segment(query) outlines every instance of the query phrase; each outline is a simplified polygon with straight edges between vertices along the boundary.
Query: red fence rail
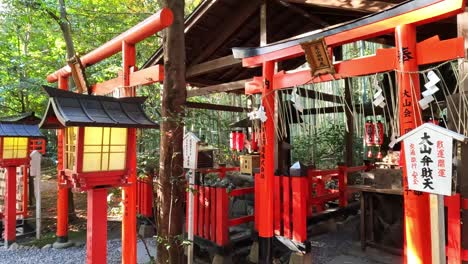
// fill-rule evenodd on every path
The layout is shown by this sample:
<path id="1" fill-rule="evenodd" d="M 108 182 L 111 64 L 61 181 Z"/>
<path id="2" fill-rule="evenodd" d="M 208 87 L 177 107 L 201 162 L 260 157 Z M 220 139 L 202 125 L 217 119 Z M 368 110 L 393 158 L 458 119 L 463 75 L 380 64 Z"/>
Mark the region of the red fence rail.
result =
<path id="1" fill-rule="evenodd" d="M 229 219 L 229 214 L 230 210 L 229 205 L 229 197 L 241 196 L 247 194 L 253 193 L 255 188 L 251 187 L 235 189 L 230 192 L 224 187 L 220 187 L 204 186 L 196 184 L 193 188 L 194 198 L 194 235 L 213 242 L 214 243 L 219 246 L 226 246 L 230 243 L 229 236 L 229 227 L 234 226 L 253 221 L 255 216 L 250 215 Z M 187 202 L 188 200 L 188 193 L 187 195 Z"/>
<path id="2" fill-rule="evenodd" d="M 274 215 L 274 231 L 275 235 L 283 236 L 298 242 L 304 242 L 307 238 L 307 218 L 324 210 L 327 202 L 338 200 L 340 208 L 347 206 L 349 194 L 347 188 L 347 174 L 368 169 L 367 166 L 348 167 L 340 165 L 337 169 L 325 170 L 308 169 L 307 175 L 295 176 L 289 176 L 283 175 L 274 177 L 274 204 L 275 208 Z M 326 187 L 326 183 L 331 180 L 337 180 L 338 184 L 338 189 L 331 189 Z M 261 201 L 255 199 L 255 210 L 258 211 L 257 207 Z M 260 188 L 258 181 L 255 181 L 255 188 Z M 255 227 L 258 228 L 259 223 L 256 218 Z M 254 176 L 259 178 L 259 173 Z"/>
<path id="3" fill-rule="evenodd" d="M 153 202 L 154 198 L 153 187 L 153 175 L 146 175 L 143 177 L 139 177 L 137 180 L 137 213 L 145 217 L 149 218 L 153 218 Z"/>

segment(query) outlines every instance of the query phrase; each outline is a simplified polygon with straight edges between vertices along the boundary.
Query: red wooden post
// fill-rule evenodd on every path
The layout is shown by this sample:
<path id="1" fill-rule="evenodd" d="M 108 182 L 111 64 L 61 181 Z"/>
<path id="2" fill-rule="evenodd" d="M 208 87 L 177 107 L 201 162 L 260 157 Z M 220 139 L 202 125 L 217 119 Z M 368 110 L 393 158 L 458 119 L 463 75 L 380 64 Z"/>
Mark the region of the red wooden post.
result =
<path id="1" fill-rule="evenodd" d="M 131 264 L 136 263 L 137 252 L 136 251 L 137 236 L 136 231 L 136 183 L 137 179 L 136 170 L 136 128 L 128 128 L 127 157 L 131 157 L 127 161 L 127 167 L 129 174 L 129 181 L 130 185 L 122 188 L 123 208 L 122 231 L 122 264 Z M 136 57 L 135 45 L 122 41 L 121 45 L 122 51 L 122 66 L 123 76 L 124 96 L 129 97 L 135 96 L 135 91 L 134 87 L 127 87 L 130 83 L 130 74 L 136 63 Z"/>
<path id="2" fill-rule="evenodd" d="M 23 217 L 26 218 L 28 214 L 28 201 L 29 197 L 28 190 L 28 182 L 29 178 L 28 171 L 28 166 L 26 165 L 24 165 L 22 169 L 23 171 L 23 190 L 22 205 L 22 209 Z M 28 146 L 29 144 L 29 139 L 28 141 Z"/>
<path id="3" fill-rule="evenodd" d="M 137 241 L 136 228 L 136 180 L 137 180 L 136 173 L 136 128 L 128 128 L 127 157 L 127 167 L 129 175 L 129 181 L 130 185 L 122 188 L 123 189 L 122 194 L 124 206 L 122 224 L 122 263 L 127 264 L 132 264 L 136 263 L 136 245 Z"/>
<path id="4" fill-rule="evenodd" d="M 216 197 L 216 188 L 214 187 L 210 187 L 210 201 L 211 205 L 210 218 L 210 240 L 214 242 L 216 241 L 216 210 L 217 206 Z"/>
<path id="5" fill-rule="evenodd" d="M 205 190 L 204 197 L 205 208 L 204 221 L 204 230 L 203 237 L 209 240 L 210 238 L 210 219 L 211 211 L 210 213 L 211 208 L 210 197 L 211 199 L 210 188 L 211 187 L 205 186 L 204 189 Z"/>
<path id="6" fill-rule="evenodd" d="M 229 241 L 228 222 L 229 204 L 229 200 L 226 188 L 216 188 L 216 197 L 217 201 L 216 206 L 216 244 L 219 246 L 224 246 L 228 245 Z"/>
<path id="7" fill-rule="evenodd" d="M 274 168 L 275 138 L 274 115 L 275 98 L 273 90 L 274 61 L 268 61 L 263 64 L 263 69 L 264 89 L 262 89 L 262 105 L 264 106 L 267 119 L 262 125 L 261 129 L 262 145 L 260 151 L 260 192 L 256 193 L 259 197 L 261 203 L 259 207 L 259 224 L 258 228 L 259 234 L 259 260 L 268 263 L 272 261 L 272 248 L 273 228 L 274 194 L 273 196 L 274 178 Z"/>
<path id="8" fill-rule="evenodd" d="M 64 145 L 63 145 L 65 133 L 64 134 L 64 129 L 57 129 L 57 144 L 58 160 L 57 169 L 58 173 L 57 186 L 58 190 L 57 197 L 57 230 L 56 232 L 57 242 L 62 243 L 68 242 L 68 191 L 68 187 L 63 186 L 61 185 L 62 181 L 60 172 L 64 169 L 63 165 L 64 153 Z M 68 77 L 59 76 L 58 81 L 58 88 L 64 90 L 68 90 Z"/>
<path id="9" fill-rule="evenodd" d="M 107 189 L 104 188 L 100 189 L 92 189 L 87 192 L 87 252 L 87 264 L 96 264 L 107 263 Z"/>
<path id="10" fill-rule="evenodd" d="M 255 177 L 254 184 L 254 188 L 255 192 L 254 197 L 254 227 L 256 231 L 258 231 L 260 222 L 259 221 L 259 216 L 260 198 L 260 194 L 259 194 L 261 189 L 260 178 L 260 173 L 259 175 L 258 173 L 253 176 Z"/>
<path id="11" fill-rule="evenodd" d="M 7 172 L 6 179 L 6 185 L 5 204 L 4 227 L 5 225 L 4 235 L 5 245 L 8 246 L 16 241 L 16 180 L 17 182 L 16 167 L 14 166 L 10 166 L 6 168 Z"/>
<path id="12" fill-rule="evenodd" d="M 291 177 L 287 176 L 283 176 L 282 179 L 282 207 L 283 207 L 282 211 L 283 231 L 283 235 L 287 238 L 292 238 L 291 225 Z"/>
<path id="13" fill-rule="evenodd" d="M 461 205 L 460 194 L 456 194 L 452 196 L 445 196 L 445 205 L 447 208 L 447 242 L 448 240 L 446 251 L 447 260 L 447 264 L 458 264 L 462 263 L 461 254 L 462 249 L 461 246 L 461 230 L 460 211 Z"/>
<path id="14" fill-rule="evenodd" d="M 194 218 L 193 229 L 194 235 L 198 235 L 198 221 L 199 203 L 199 194 L 200 186 L 196 184 L 193 186 L 194 190 L 194 204 L 193 206 L 194 210 L 193 215 L 194 213 L 193 220 Z"/>
<path id="15" fill-rule="evenodd" d="M 404 135 L 421 124 L 421 115 L 418 103 L 420 96 L 419 77 L 417 73 L 409 73 L 418 71 L 418 65 L 416 59 L 416 29 L 415 25 L 401 25 L 396 28 L 395 35 L 397 52 L 399 61 L 396 74 L 399 90 L 400 135 Z M 404 218 L 405 222 L 404 259 L 405 263 L 412 264 L 429 264 L 432 262 L 431 251 L 430 223 L 429 204 L 428 194 L 420 193 L 417 194 L 412 191 L 404 191 Z M 402 164 L 404 189 L 407 190 L 407 182 L 406 167 L 403 148 L 402 145 L 401 158 Z"/>
<path id="16" fill-rule="evenodd" d="M 274 211 L 274 231 L 275 235 L 281 235 L 281 211 L 282 207 L 281 200 L 281 195 L 280 186 L 281 178 L 285 176 L 279 176 L 275 175 L 274 178 L 274 208 L 276 208 Z"/>
<path id="17" fill-rule="evenodd" d="M 291 179 L 292 201 L 292 239 L 298 242 L 304 242 L 307 238 L 307 207 L 306 198 L 307 194 L 306 192 L 307 176 L 292 176 Z"/>
<path id="18" fill-rule="evenodd" d="M 339 206 L 342 207 L 346 207 L 348 203 L 347 188 L 347 178 L 348 180 L 347 173 L 347 167 L 345 166 L 338 166 L 339 174 L 338 178 L 339 184 Z"/>
<path id="19" fill-rule="evenodd" d="M 200 185 L 199 187 L 199 191 L 198 216 L 198 235 L 201 237 L 203 237 L 204 233 L 204 229 L 205 203 L 204 204 L 205 197 L 204 193 L 205 191 L 204 186 Z"/>

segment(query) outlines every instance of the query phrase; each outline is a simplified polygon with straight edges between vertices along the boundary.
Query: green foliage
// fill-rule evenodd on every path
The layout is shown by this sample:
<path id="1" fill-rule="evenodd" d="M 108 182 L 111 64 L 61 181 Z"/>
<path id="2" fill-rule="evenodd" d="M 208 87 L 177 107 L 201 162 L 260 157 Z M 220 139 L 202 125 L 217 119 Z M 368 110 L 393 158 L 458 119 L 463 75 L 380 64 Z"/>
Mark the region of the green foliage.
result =
<path id="1" fill-rule="evenodd" d="M 305 135 L 300 135 L 293 138 L 292 143 L 292 162 L 299 161 L 308 165 L 315 165 L 316 167 L 321 169 L 334 168 L 338 163 L 343 162 L 345 146 L 344 138 L 345 132 L 345 127 L 344 123 L 331 123 L 327 124 L 322 124 L 322 126 L 317 128 L 316 132 L 313 136 Z M 353 150 L 354 152 L 354 164 L 362 164 L 362 154 L 363 152 L 362 139 L 355 137 Z"/>

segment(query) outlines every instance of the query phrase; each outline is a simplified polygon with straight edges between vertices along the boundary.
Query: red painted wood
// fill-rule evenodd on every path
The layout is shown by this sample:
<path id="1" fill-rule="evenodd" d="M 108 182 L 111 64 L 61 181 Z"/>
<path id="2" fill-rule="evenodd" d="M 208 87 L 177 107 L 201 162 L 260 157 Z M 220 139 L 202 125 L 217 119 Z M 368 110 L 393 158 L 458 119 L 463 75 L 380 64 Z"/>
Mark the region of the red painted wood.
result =
<path id="1" fill-rule="evenodd" d="M 461 257 L 463 261 L 468 261 L 468 250 L 464 249 L 463 249 L 461 253 L 462 257 Z"/>
<path id="2" fill-rule="evenodd" d="M 255 222 L 254 227 L 256 231 L 258 231 L 259 221 L 259 217 L 260 197 L 259 193 L 261 189 L 260 178 L 260 174 L 255 174 L 254 177 L 255 177 L 254 184 L 255 193 L 254 198 L 254 222 Z"/>
<path id="3" fill-rule="evenodd" d="M 307 228 L 306 224 L 307 216 L 307 207 L 306 200 L 307 192 L 306 194 L 307 177 L 291 177 L 292 203 L 292 240 L 299 242 L 304 242 L 307 238 Z"/>
<path id="4" fill-rule="evenodd" d="M 282 210 L 283 232 L 283 236 L 290 239 L 292 238 L 291 219 L 291 177 L 287 176 L 283 176 L 282 179 L 282 205 L 283 209 Z"/>
<path id="5" fill-rule="evenodd" d="M 403 25 L 397 27 L 395 32 L 396 46 L 400 56 L 397 75 L 397 87 L 399 87 L 399 112 L 404 113 L 406 109 L 412 112 L 408 115 L 400 115 L 400 136 L 421 125 L 421 115 L 418 103 L 420 96 L 419 78 L 418 74 L 413 74 L 407 73 L 418 71 L 418 63 L 415 58 L 403 57 L 403 48 L 407 54 L 417 54 L 416 45 L 416 29 L 415 25 Z M 404 193 L 404 204 L 405 224 L 404 257 L 405 263 L 412 264 L 429 264 L 432 262 L 431 251 L 431 238 L 430 225 L 426 224 L 430 222 L 429 203 L 429 197 L 427 193 L 415 194 L 412 190 Z M 407 180 L 406 167 L 403 148 L 402 145 L 401 158 L 403 177 L 404 189 L 407 189 Z M 409 108 L 408 104 L 418 106 L 413 108 Z M 406 97 L 405 94 L 410 93 L 410 98 Z"/>
<path id="6" fill-rule="evenodd" d="M 264 105 L 267 119 L 262 125 L 261 130 L 261 135 L 263 144 L 260 148 L 260 170 L 260 175 L 259 179 L 261 183 L 261 190 L 255 195 L 259 195 L 261 203 L 259 207 L 259 214 L 258 219 L 260 224 L 258 226 L 259 236 L 263 238 L 268 238 L 273 237 L 273 217 L 274 205 L 273 207 L 274 197 L 273 193 L 274 185 L 274 172 L 275 166 L 274 162 L 275 144 L 274 104 L 275 100 L 273 90 L 273 86 L 274 62 L 266 62 L 263 67 L 264 88 L 262 92 L 262 105 Z"/>
<path id="7" fill-rule="evenodd" d="M 205 210 L 205 204 L 204 199 L 205 201 L 205 194 L 204 196 L 205 191 L 203 186 L 200 185 L 199 188 L 199 198 L 198 209 L 198 235 L 201 237 L 203 237 L 204 233 L 204 228 Z"/>
<path id="8" fill-rule="evenodd" d="M 205 193 L 204 201 L 205 199 L 205 208 L 204 227 L 204 233 L 203 237 L 209 240 L 210 238 L 210 225 L 211 207 L 210 197 L 211 198 L 210 188 L 207 186 L 204 187 Z"/>
<path id="9" fill-rule="evenodd" d="M 217 201 L 216 206 L 216 213 L 217 217 L 216 222 L 216 244 L 219 246 L 224 246 L 228 245 L 229 241 L 228 222 L 229 204 L 229 200 L 228 195 L 225 188 L 216 188 L 216 197 Z"/>
<path id="10" fill-rule="evenodd" d="M 282 210 L 281 201 L 281 190 L 280 186 L 281 178 L 284 176 L 276 176 L 275 174 L 274 179 L 274 209 L 273 213 L 274 219 L 274 234 L 277 235 L 281 235 L 281 208 Z"/>
<path id="11" fill-rule="evenodd" d="M 216 241 L 216 212 L 217 207 L 216 196 L 216 188 L 214 187 L 210 187 L 210 201 L 211 205 L 210 218 L 210 240 L 214 242 Z"/>
<path id="12" fill-rule="evenodd" d="M 339 203 L 340 207 L 346 207 L 348 203 L 347 190 L 347 178 L 348 180 L 347 173 L 347 168 L 344 166 L 339 166 Z"/>
<path id="13" fill-rule="evenodd" d="M 254 193 L 254 187 L 247 187 L 243 188 L 240 188 L 234 189 L 230 192 L 230 196 L 232 197 L 245 195 L 248 194 Z"/>
<path id="14" fill-rule="evenodd" d="M 461 208 L 465 210 L 468 210 L 468 199 L 466 198 L 461 198 Z"/>
<path id="15" fill-rule="evenodd" d="M 61 186 L 61 183 L 64 183 L 64 179 L 62 178 L 61 171 L 63 170 L 64 146 L 63 142 L 65 137 L 64 129 L 57 129 L 57 157 L 58 161 L 57 166 L 57 173 L 58 177 L 57 186 L 58 191 L 57 196 L 57 227 L 56 236 L 62 238 L 68 238 L 68 188 Z M 58 88 L 64 90 L 68 90 L 68 77 L 58 77 Z"/>
<path id="16" fill-rule="evenodd" d="M 237 218 L 229 219 L 228 222 L 229 227 L 234 226 L 235 226 L 246 223 L 253 221 L 254 221 L 254 215 L 247 215 L 249 216 L 244 216 Z"/>
<path id="17" fill-rule="evenodd" d="M 86 259 L 88 264 L 96 264 L 107 263 L 107 189 L 101 188 L 103 189 L 93 189 L 88 191 L 87 196 L 87 244 L 86 242 L 87 249 L 86 251 L 87 255 Z"/>
<path id="18" fill-rule="evenodd" d="M 101 61 L 121 51 L 122 42 L 126 42 L 133 45 L 171 25 L 173 21 L 173 15 L 171 10 L 167 8 L 163 8 L 157 13 L 151 16 L 130 29 L 119 35 L 93 51 L 81 57 L 82 64 L 86 67 Z M 59 76 L 69 77 L 70 73 L 70 68 L 66 66 L 47 76 L 48 82 L 56 82 Z"/>
<path id="19" fill-rule="evenodd" d="M 334 65 L 336 72 L 334 75 L 323 75 L 311 78 L 309 69 L 285 73 L 284 71 L 275 74 L 274 79 L 274 89 L 282 89 L 308 83 L 317 83 L 331 81 L 348 77 L 354 77 L 368 75 L 392 70 L 396 69 L 397 63 L 396 56 L 396 48 L 389 48 L 387 49 L 378 49 L 375 55 L 339 62 Z M 440 41 L 438 35 L 417 44 L 418 51 L 417 56 L 418 64 L 423 65 L 460 58 L 464 58 L 463 38 L 456 38 Z M 261 93 L 261 88 L 249 90 L 246 94 Z M 437 49 L 440 52 L 432 52 Z"/>
<path id="20" fill-rule="evenodd" d="M 446 214 L 447 222 L 447 245 L 446 250 L 447 260 L 447 264 L 461 264 L 461 231 L 460 208 L 460 194 L 456 194 L 452 196 L 445 196 L 444 199 L 445 205 L 447 208 Z"/>
<path id="21" fill-rule="evenodd" d="M 122 229 L 122 264 L 131 264 L 136 263 L 137 257 L 136 246 L 137 242 L 136 223 L 137 212 L 136 214 L 137 196 L 136 186 L 137 180 L 137 173 L 136 168 L 137 164 L 136 155 L 137 157 L 136 140 L 137 132 L 135 128 L 128 128 L 127 133 L 127 157 L 126 168 L 128 172 L 128 185 L 122 188 L 122 194 L 124 206 L 123 210 Z M 129 87 L 130 81 L 129 81 L 131 69 L 136 65 L 136 55 L 135 44 L 130 41 L 126 40 L 117 43 L 122 53 L 122 68 L 123 78 L 122 83 L 125 88 L 123 90 L 123 97 L 131 97 L 135 96 L 135 87 Z"/>
<path id="22" fill-rule="evenodd" d="M 6 167 L 6 191 L 4 201 L 5 199 L 5 204 L 4 211 L 5 209 L 4 235 L 4 239 L 10 244 L 16 240 L 16 182 L 17 180 L 16 169 L 15 165 L 10 167 Z"/>
<path id="23" fill-rule="evenodd" d="M 193 219 L 194 217 L 193 229 L 194 235 L 199 235 L 198 228 L 198 221 L 199 205 L 200 195 L 199 197 L 200 186 L 195 184 L 193 187 L 194 189 L 194 212 L 193 212 L 194 214 Z"/>

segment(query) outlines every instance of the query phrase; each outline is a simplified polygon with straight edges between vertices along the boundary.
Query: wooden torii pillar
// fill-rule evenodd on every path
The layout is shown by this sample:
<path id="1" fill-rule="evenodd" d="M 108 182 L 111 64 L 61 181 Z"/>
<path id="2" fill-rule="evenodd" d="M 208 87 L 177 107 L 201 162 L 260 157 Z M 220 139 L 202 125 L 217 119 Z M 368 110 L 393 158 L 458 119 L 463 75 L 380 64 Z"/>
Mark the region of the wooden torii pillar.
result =
<path id="1" fill-rule="evenodd" d="M 151 84 L 157 82 L 161 82 L 164 76 L 163 67 L 159 65 L 152 66 L 140 71 L 136 71 L 135 64 L 136 55 L 135 48 L 135 44 L 171 25 L 173 20 L 173 15 L 171 10 L 167 8 L 166 7 L 130 29 L 82 57 L 81 61 L 84 67 L 92 65 L 117 53 L 122 51 L 122 64 L 123 70 L 118 77 L 95 85 L 92 88 L 94 94 L 99 95 L 107 94 L 112 92 L 117 88 L 124 88 L 122 95 L 128 97 L 135 96 L 135 86 Z M 136 244 L 137 240 L 136 225 L 136 129 L 130 129 L 127 131 L 133 135 L 132 139 L 127 143 L 132 147 L 129 151 L 134 153 L 133 158 L 128 160 L 127 168 L 134 168 L 130 173 L 129 178 L 130 186 L 124 187 L 122 193 L 124 208 L 123 207 L 122 240 L 122 263 L 129 264 L 136 263 L 137 259 Z M 68 189 L 59 187 L 57 210 L 57 240 L 63 242 L 68 242 Z M 47 76 L 49 82 L 59 82 L 59 89 L 68 89 L 67 80 L 71 73 L 70 67 L 66 66 Z M 60 130 L 58 135 L 59 147 L 63 144 L 63 134 Z M 63 152 L 59 151 L 59 167 L 63 165 Z M 93 262 L 89 258 L 88 263 Z"/>
<path id="2" fill-rule="evenodd" d="M 350 23 L 340 27 L 327 30 L 306 37 L 255 48 L 233 48 L 234 58 L 242 58 L 244 67 L 256 67 L 263 66 L 263 76 L 254 78 L 253 82 L 246 84 L 246 94 L 262 93 L 263 103 L 268 99 L 267 95 L 272 91 L 313 82 L 315 83 L 339 79 L 373 74 L 387 71 L 398 70 L 397 78 L 400 90 L 399 107 L 402 113 L 407 110 L 409 114 L 400 118 L 401 126 L 401 135 L 420 125 L 420 113 L 418 100 L 420 96 L 418 75 L 409 73 L 417 70 L 417 66 L 451 60 L 464 57 L 464 38 L 458 38 L 441 41 L 436 36 L 417 44 L 415 26 L 440 20 L 464 11 L 465 5 L 464 0 L 416 0 L 395 7 L 391 10 L 382 12 Z M 397 48 L 381 49 L 373 56 L 335 63 L 336 74 L 319 76 L 311 79 L 310 71 L 306 70 L 290 73 L 280 72 L 275 74 L 271 72 L 270 68 L 273 63 L 304 55 L 300 43 L 323 38 L 328 46 L 332 48 L 348 43 L 382 35 L 390 32 L 395 32 Z M 432 264 L 431 253 L 431 239 L 430 235 L 428 195 L 405 190 L 404 195 L 405 230 L 404 239 L 404 263 Z M 259 195 L 262 202 L 258 211 L 259 227 L 259 236 L 265 238 L 272 237 L 273 224 L 270 218 L 273 210 L 271 181 L 273 176 L 271 172 L 274 168 L 270 156 L 271 149 L 268 144 L 261 148 L 261 178 L 264 187 L 257 190 L 255 195 Z M 268 122 L 262 125 L 262 137 L 268 142 L 268 138 L 274 138 L 274 129 Z M 266 116 L 271 117 L 273 113 L 271 108 L 265 106 Z M 260 249 L 260 251 L 269 251 L 272 249 Z M 265 263 L 266 259 L 261 259 L 260 263 Z M 407 93 L 409 89 L 410 95 L 406 99 Z M 406 188 L 406 179 L 402 178 Z M 405 171 L 405 163 L 402 170 Z"/>

